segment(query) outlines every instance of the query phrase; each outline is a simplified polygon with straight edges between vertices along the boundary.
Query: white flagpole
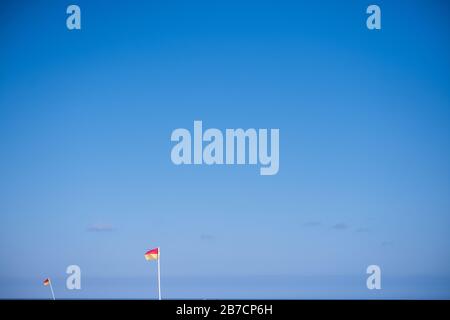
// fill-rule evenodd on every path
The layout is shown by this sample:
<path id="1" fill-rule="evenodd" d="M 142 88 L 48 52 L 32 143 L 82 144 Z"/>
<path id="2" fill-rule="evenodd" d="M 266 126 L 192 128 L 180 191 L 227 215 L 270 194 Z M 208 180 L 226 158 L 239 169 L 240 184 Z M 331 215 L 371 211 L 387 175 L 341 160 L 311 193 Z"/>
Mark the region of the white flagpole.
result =
<path id="1" fill-rule="evenodd" d="M 157 260 L 158 266 L 158 295 L 160 301 L 161 299 L 161 293 L 160 276 L 160 247 L 158 247 L 158 262 Z"/>
<path id="2" fill-rule="evenodd" d="M 57 300 L 55 298 L 54 292 L 52 287 L 52 283 L 50 279 L 49 282 L 49 283 L 52 295 L 53 300 Z"/>

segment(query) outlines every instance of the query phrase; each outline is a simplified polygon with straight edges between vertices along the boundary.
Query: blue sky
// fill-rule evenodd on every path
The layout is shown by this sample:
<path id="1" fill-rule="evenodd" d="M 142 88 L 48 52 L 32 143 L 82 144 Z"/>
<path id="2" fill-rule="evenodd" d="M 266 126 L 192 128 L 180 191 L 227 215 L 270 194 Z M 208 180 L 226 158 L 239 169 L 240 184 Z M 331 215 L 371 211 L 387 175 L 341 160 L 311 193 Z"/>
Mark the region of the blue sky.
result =
<path id="1" fill-rule="evenodd" d="M 315 277 L 310 288 L 323 286 L 321 276 L 361 277 L 364 286 L 366 266 L 378 263 L 387 277 L 413 276 L 450 278 L 450 203 L 449 6 L 442 1 L 376 2 L 382 9 L 382 30 L 370 31 L 365 27 L 367 1 L 321 1 L 215 1 L 76 1 L 82 12 L 82 31 L 68 31 L 65 25 L 67 1 L 10 2 L 0 6 L 0 278 L 25 280 L 25 287 L 2 287 L 0 296 L 48 297 L 38 281 L 47 276 L 63 278 L 68 264 L 79 264 L 85 277 L 101 278 L 141 277 L 153 283 L 156 266 L 145 261 L 142 254 L 151 247 L 161 246 L 163 277 L 201 277 L 288 276 Z M 174 166 L 170 160 L 171 132 L 177 128 L 193 128 L 193 120 L 202 120 L 204 128 L 280 128 L 280 172 L 274 176 L 260 176 L 258 166 Z M 421 280 L 414 285 L 419 293 L 428 283 Z M 443 296 L 450 297 L 450 286 L 444 286 Z M 263 290 L 271 291 L 270 282 Z"/>

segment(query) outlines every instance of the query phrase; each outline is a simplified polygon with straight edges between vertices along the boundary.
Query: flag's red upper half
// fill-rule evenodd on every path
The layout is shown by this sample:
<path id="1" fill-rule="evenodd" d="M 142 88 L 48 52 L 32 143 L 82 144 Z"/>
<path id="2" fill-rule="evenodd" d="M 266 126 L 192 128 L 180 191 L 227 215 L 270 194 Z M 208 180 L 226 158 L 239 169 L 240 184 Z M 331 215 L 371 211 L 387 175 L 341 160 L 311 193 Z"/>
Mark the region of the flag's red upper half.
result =
<path id="1" fill-rule="evenodd" d="M 156 248 L 154 249 L 150 250 L 144 254 L 147 254 L 145 255 L 150 254 L 158 254 L 159 252 L 158 253 L 158 248 Z"/>

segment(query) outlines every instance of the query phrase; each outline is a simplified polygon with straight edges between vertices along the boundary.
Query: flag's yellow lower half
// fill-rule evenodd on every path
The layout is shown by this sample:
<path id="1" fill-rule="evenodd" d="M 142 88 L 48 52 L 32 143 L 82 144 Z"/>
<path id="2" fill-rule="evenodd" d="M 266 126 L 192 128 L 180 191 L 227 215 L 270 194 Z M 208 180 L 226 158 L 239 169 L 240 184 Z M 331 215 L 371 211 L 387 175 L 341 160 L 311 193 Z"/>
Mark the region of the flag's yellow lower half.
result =
<path id="1" fill-rule="evenodd" d="M 157 260 L 158 258 L 158 254 L 145 254 L 145 259 L 148 260 Z"/>

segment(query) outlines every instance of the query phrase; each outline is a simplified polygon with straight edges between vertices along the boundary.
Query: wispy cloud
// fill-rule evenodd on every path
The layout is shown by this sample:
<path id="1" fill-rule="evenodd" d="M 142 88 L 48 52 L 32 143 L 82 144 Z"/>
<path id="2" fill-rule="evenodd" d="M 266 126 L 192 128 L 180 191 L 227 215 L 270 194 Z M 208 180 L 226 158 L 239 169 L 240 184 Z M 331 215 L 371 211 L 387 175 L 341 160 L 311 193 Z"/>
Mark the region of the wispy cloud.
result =
<path id="1" fill-rule="evenodd" d="M 95 224 L 88 226 L 87 231 L 90 232 L 109 232 L 114 231 L 114 228 L 109 224 Z"/>
<path id="2" fill-rule="evenodd" d="M 207 241 L 211 241 L 215 239 L 215 237 L 213 235 L 209 234 L 201 234 L 200 237 L 201 240 Z"/>
<path id="3" fill-rule="evenodd" d="M 332 229 L 337 230 L 344 230 L 348 229 L 348 225 L 344 223 L 338 223 L 334 225 L 333 224 Z"/>
<path id="4" fill-rule="evenodd" d="M 370 231 L 370 230 L 369 228 L 361 227 L 359 229 L 358 227 L 355 231 L 359 233 L 365 233 Z"/>
<path id="5" fill-rule="evenodd" d="M 385 247 L 390 246 L 391 246 L 395 243 L 392 241 L 383 241 L 381 244 L 381 246 Z"/>

